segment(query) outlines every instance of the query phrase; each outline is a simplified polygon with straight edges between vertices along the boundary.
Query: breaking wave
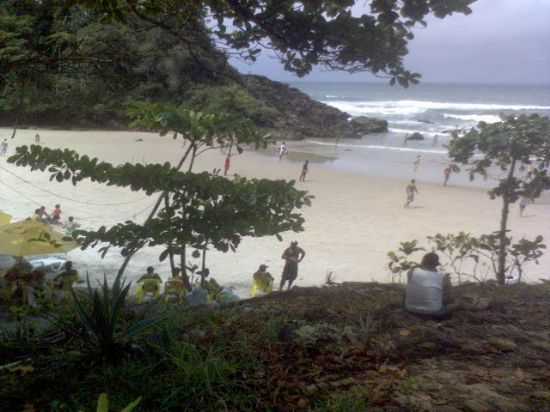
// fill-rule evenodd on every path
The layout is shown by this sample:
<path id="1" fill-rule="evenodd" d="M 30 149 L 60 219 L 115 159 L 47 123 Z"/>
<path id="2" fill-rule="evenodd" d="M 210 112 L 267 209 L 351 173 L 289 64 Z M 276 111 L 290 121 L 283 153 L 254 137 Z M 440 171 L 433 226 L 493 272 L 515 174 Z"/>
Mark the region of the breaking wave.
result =
<path id="1" fill-rule="evenodd" d="M 468 112 L 483 111 L 481 112 L 494 111 L 513 111 L 536 110 L 550 110 L 550 106 L 530 105 L 496 104 L 468 103 L 459 103 L 432 101 L 410 100 L 382 101 L 356 101 L 334 100 L 322 101 L 326 104 L 348 113 L 353 116 L 366 115 L 412 115 L 424 113 L 430 110 Z"/>

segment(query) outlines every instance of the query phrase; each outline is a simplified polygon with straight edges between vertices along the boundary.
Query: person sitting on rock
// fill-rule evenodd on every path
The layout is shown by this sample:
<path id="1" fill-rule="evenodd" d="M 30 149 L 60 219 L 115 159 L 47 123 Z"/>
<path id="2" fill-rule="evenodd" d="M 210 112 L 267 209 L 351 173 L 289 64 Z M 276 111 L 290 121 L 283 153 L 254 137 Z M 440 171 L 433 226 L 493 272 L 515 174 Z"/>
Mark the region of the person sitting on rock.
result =
<path id="1" fill-rule="evenodd" d="M 136 298 L 138 303 L 142 303 L 146 295 L 152 295 L 153 298 L 158 298 L 160 295 L 160 288 L 162 281 L 161 277 L 155 272 L 153 267 L 149 266 L 146 273 L 139 278 L 137 282 Z"/>
<path id="2" fill-rule="evenodd" d="M 436 318 L 443 318 L 449 315 L 452 308 L 449 306 L 451 302 L 451 284 L 449 275 L 438 271 L 437 269 L 440 264 L 438 255 L 432 252 L 425 254 L 419 266 L 410 270 L 408 274 L 408 279 L 406 288 L 405 305 L 405 309 L 410 312 L 416 314 Z"/>
<path id="3" fill-rule="evenodd" d="M 272 275 L 267 271 L 267 265 L 261 264 L 258 270 L 254 273 L 253 278 L 253 283 L 251 291 L 251 295 L 252 297 L 265 295 L 271 293 L 273 289 L 273 283 L 274 279 Z"/>
<path id="4" fill-rule="evenodd" d="M 50 216 L 50 222 L 54 224 L 60 224 L 62 211 L 60 205 L 61 204 L 56 204 L 55 207 Z"/>

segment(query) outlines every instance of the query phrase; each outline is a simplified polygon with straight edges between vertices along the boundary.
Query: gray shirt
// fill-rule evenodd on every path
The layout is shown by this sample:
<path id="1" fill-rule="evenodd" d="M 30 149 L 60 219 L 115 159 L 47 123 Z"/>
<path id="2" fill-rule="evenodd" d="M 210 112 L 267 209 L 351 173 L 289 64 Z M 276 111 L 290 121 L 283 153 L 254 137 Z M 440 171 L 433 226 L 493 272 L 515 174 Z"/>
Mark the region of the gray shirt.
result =
<path id="1" fill-rule="evenodd" d="M 415 268 L 410 273 L 406 289 L 405 308 L 410 312 L 422 314 L 436 314 L 444 309 L 443 298 L 445 274 L 435 271 L 431 271 L 420 268 Z"/>

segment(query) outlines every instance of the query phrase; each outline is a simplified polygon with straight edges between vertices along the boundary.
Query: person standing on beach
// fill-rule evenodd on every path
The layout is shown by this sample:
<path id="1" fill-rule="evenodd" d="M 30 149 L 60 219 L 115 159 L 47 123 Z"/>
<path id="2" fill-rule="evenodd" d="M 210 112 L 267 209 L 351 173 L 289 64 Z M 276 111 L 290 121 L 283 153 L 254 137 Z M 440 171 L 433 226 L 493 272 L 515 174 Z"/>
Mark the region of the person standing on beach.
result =
<path id="1" fill-rule="evenodd" d="M 530 202 L 529 198 L 526 196 L 522 196 L 519 202 L 519 209 L 520 217 L 523 217 L 525 209 Z"/>
<path id="2" fill-rule="evenodd" d="M 279 149 L 279 159 L 282 160 L 283 156 L 287 155 L 288 153 L 288 149 L 286 143 L 287 142 L 282 142 Z"/>
<path id="3" fill-rule="evenodd" d="M 452 167 L 450 165 L 444 169 L 444 181 L 443 186 L 447 186 L 452 171 Z"/>
<path id="4" fill-rule="evenodd" d="M 417 173 L 418 169 L 419 169 L 422 158 L 422 156 L 418 154 L 413 164 L 414 166 L 414 173 Z"/>
<path id="5" fill-rule="evenodd" d="M 293 283 L 296 279 L 298 275 L 298 264 L 302 261 L 306 254 L 304 250 L 298 246 L 298 241 L 293 241 L 290 245 L 284 252 L 281 258 L 285 260 L 285 264 L 283 270 L 279 289 L 282 291 L 284 286 L 287 281 L 288 283 L 288 291 L 291 288 Z"/>
<path id="6" fill-rule="evenodd" d="M 403 207 L 408 208 L 415 198 L 415 196 L 418 192 L 418 190 L 416 186 L 416 183 L 414 179 L 412 179 L 406 188 L 406 195 L 407 199 L 405 205 Z"/>
<path id="7" fill-rule="evenodd" d="M 305 182 L 306 177 L 308 172 L 309 160 L 306 160 L 303 165 L 302 168 L 302 170 L 299 179 L 300 182 Z"/>
<path id="8" fill-rule="evenodd" d="M 227 176 L 228 173 L 230 168 L 230 159 L 231 155 L 229 154 L 228 154 L 225 159 L 224 166 L 224 176 Z"/>
<path id="9" fill-rule="evenodd" d="M 35 144 L 39 145 L 40 143 L 40 135 L 37 133 L 35 136 Z"/>
<path id="10" fill-rule="evenodd" d="M 4 139 L 0 145 L 0 156 L 2 156 L 2 157 L 6 155 L 8 150 L 8 144 L 7 139 Z"/>

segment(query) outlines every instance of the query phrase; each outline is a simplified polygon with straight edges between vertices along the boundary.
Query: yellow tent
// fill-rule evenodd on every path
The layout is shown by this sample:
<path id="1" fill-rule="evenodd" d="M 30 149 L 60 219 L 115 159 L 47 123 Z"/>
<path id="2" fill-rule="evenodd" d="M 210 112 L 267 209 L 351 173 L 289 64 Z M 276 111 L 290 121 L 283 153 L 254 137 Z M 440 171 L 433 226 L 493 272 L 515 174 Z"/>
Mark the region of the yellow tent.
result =
<path id="1" fill-rule="evenodd" d="M 78 247 L 77 243 L 70 239 L 65 238 L 62 234 L 58 233 L 53 230 L 46 224 L 30 219 L 2 226 L 0 226 L 0 254 L 15 256 L 27 256 L 60 253 L 65 253 Z"/>
<path id="2" fill-rule="evenodd" d="M 5 213 L 0 211 L 0 226 L 6 225 L 10 223 L 11 219 L 11 216 Z"/>

